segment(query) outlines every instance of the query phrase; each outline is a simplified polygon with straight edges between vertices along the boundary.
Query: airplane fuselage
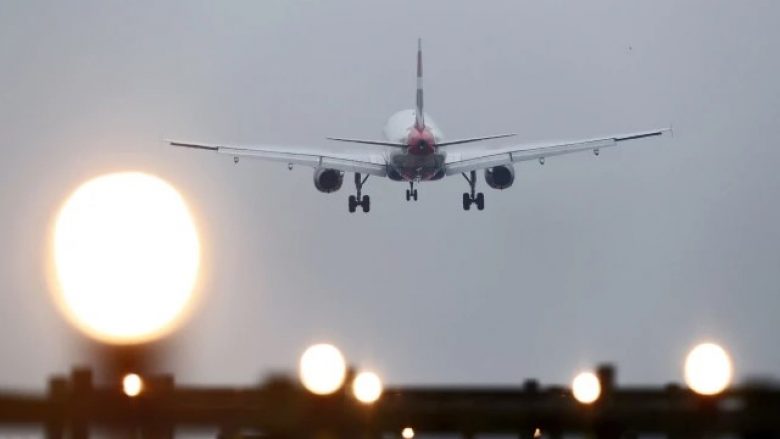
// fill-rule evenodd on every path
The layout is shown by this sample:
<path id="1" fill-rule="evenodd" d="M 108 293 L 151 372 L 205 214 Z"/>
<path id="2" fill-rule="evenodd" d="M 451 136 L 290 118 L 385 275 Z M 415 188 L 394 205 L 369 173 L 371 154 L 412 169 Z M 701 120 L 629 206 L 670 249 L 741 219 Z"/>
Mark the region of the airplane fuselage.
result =
<path id="1" fill-rule="evenodd" d="M 444 175 L 446 152 L 437 146 L 443 137 L 441 132 L 429 116 L 425 115 L 425 126 L 420 129 L 415 125 L 415 109 L 401 110 L 389 118 L 384 130 L 385 137 L 389 141 L 404 145 L 405 147 L 396 148 L 388 152 L 386 159 L 389 167 L 389 178 L 400 181 L 424 181 L 441 179 Z"/>

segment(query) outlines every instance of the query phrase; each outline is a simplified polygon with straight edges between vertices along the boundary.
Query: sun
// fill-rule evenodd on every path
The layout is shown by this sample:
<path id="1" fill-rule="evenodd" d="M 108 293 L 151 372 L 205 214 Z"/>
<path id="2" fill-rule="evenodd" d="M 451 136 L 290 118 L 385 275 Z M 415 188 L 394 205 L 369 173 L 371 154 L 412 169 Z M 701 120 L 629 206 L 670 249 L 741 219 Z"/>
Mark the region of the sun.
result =
<path id="1" fill-rule="evenodd" d="M 79 186 L 61 208 L 54 227 L 53 246 L 53 261 L 59 288 L 54 289 L 57 301 L 69 320 L 85 333 L 101 341 L 120 344 L 143 343 L 167 334 L 182 319 L 192 300 L 200 261 L 200 245 L 194 221 L 184 200 L 174 187 L 158 177 L 138 172 L 124 172 L 99 176 Z"/>

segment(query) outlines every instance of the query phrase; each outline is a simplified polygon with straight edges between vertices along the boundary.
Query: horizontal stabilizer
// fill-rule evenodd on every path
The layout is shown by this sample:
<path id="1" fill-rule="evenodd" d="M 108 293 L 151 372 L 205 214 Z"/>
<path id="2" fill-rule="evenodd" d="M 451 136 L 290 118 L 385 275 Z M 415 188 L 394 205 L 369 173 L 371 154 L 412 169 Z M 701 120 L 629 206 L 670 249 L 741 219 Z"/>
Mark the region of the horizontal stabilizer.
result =
<path id="1" fill-rule="evenodd" d="M 446 146 L 477 142 L 487 140 L 503 138 L 511 137 L 517 135 L 513 133 L 503 134 L 480 137 L 471 138 L 459 139 L 448 141 L 441 142 L 437 143 L 437 146 Z"/>
<path id="2" fill-rule="evenodd" d="M 384 146 L 399 147 L 403 147 L 407 145 L 398 143 L 386 141 L 376 140 L 367 140 L 347 138 L 339 138 L 327 137 L 328 140 L 343 142 L 363 144 L 371 145 Z"/>

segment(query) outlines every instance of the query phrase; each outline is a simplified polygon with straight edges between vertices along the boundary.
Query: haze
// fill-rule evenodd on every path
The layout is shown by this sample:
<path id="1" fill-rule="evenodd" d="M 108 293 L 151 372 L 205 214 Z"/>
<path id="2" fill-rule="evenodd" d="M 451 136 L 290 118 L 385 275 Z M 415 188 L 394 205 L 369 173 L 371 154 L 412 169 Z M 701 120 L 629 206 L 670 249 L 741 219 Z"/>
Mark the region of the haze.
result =
<path id="1" fill-rule="evenodd" d="M 180 382 L 249 384 L 271 370 L 293 370 L 300 352 L 312 342 L 335 342 L 351 362 L 378 370 L 390 384 L 518 383 L 533 376 L 545 383 L 567 383 L 576 371 L 604 360 L 616 363 L 621 383 L 681 382 L 683 355 L 696 341 L 715 340 L 731 349 L 738 378 L 780 374 L 780 351 L 775 350 L 780 296 L 778 288 L 780 112 L 778 3 L 770 1 L 516 2 L 385 1 L 332 1 L 195 2 L 5 1 L 0 7 L 0 208 L 0 323 L 0 386 L 42 387 L 46 376 L 80 362 L 79 338 L 51 304 L 46 281 L 50 222 L 67 194 L 85 179 L 112 171 L 139 170 L 162 177 L 180 189 L 195 213 L 203 243 L 206 298 L 197 315 L 174 337 L 176 354 L 170 367 Z M 387 115 L 414 104 L 416 38 L 425 44 L 426 108 L 450 138 L 516 130 L 521 141 L 579 138 L 674 125 L 675 137 L 604 151 L 598 159 L 588 153 L 518 165 L 515 186 L 503 192 L 489 190 L 479 177 L 487 199 L 485 212 L 463 212 L 459 198 L 468 186 L 458 177 L 420 185 L 418 203 L 406 203 L 403 184 L 370 179 L 363 190 L 373 198 L 371 214 L 348 215 L 346 198 L 352 186 L 326 196 L 313 189 L 311 170 L 245 160 L 235 167 L 230 158 L 177 150 L 161 142 L 166 137 L 218 142 L 312 144 L 329 135 L 378 138 Z"/>

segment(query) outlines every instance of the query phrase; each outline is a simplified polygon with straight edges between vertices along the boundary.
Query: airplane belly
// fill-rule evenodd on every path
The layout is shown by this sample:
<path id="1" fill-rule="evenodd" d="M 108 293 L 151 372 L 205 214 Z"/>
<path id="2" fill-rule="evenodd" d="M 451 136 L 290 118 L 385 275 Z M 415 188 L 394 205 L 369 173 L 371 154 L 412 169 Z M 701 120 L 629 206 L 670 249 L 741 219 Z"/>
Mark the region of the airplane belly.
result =
<path id="1" fill-rule="evenodd" d="M 425 155 L 416 155 L 401 153 L 390 155 L 389 164 L 393 169 L 403 180 L 410 181 L 417 181 L 436 180 L 440 178 L 444 175 L 445 153 L 437 153 Z"/>

